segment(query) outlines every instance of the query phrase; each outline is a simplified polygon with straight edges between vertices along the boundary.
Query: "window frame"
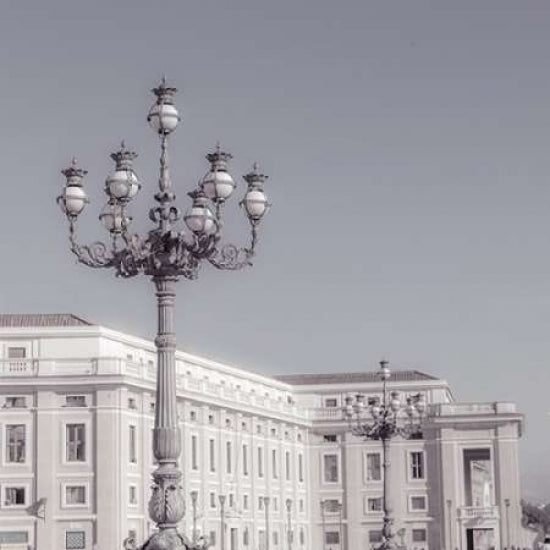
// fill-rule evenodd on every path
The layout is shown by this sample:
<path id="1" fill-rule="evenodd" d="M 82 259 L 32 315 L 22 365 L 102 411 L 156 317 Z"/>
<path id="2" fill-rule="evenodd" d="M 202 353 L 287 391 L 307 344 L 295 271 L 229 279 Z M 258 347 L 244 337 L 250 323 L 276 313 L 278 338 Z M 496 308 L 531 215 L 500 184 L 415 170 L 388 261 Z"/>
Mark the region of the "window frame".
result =
<path id="1" fill-rule="evenodd" d="M 137 483 L 129 483 L 128 486 L 128 506 L 133 507 L 138 507 L 139 505 L 139 488 Z M 131 496 L 132 492 L 131 489 L 134 489 L 135 497 L 135 501 L 132 501 Z"/>
<path id="2" fill-rule="evenodd" d="M 425 493 L 415 493 L 408 495 L 408 511 L 411 513 L 422 513 L 428 511 L 428 495 Z M 413 499 L 417 498 L 424 498 L 424 508 L 413 508 Z"/>
<path id="3" fill-rule="evenodd" d="M 2 484 L 1 491 L 1 500 L 0 507 L 3 509 L 21 509 L 27 507 L 29 502 L 30 490 L 30 483 L 25 483 L 10 482 L 8 483 Z M 8 489 L 24 489 L 24 502 L 21 504 L 7 504 L 7 497 L 6 499 Z"/>
<path id="4" fill-rule="evenodd" d="M 382 453 L 379 451 L 365 451 L 363 457 L 364 455 L 364 482 L 369 484 L 374 483 L 383 483 L 383 468 Z M 369 456 L 378 456 L 378 466 L 379 478 L 369 477 Z"/>
<path id="5" fill-rule="evenodd" d="M 29 457 L 32 452 L 30 448 L 31 437 L 29 437 L 30 431 L 30 426 L 28 421 L 14 420 L 3 424 L 3 436 L 2 440 L 4 448 L 2 451 L 2 462 L 5 467 L 26 467 L 29 463 Z M 24 426 L 23 449 L 24 459 L 21 461 L 16 461 L 8 460 L 10 449 L 14 446 L 9 444 L 8 440 L 9 428 L 12 427 L 19 427 Z"/>
<path id="6" fill-rule="evenodd" d="M 65 481 L 61 483 L 61 507 L 64 509 L 86 508 L 90 507 L 90 485 L 89 481 L 82 481 Z M 71 503 L 67 502 L 67 490 L 72 487 L 80 487 L 84 488 L 84 503 Z"/>
<path id="7" fill-rule="evenodd" d="M 137 465 L 139 461 L 138 457 L 139 453 L 139 448 L 138 425 L 129 423 L 128 426 L 128 460 L 129 464 L 133 465 Z"/>
<path id="8" fill-rule="evenodd" d="M 419 527 L 414 527 L 412 528 L 411 529 L 411 544 L 420 543 L 427 543 L 428 541 L 428 531 L 426 527 L 417 528 Z M 417 532 L 423 532 L 424 536 L 423 540 L 415 540 L 414 537 L 414 533 Z"/>
<path id="9" fill-rule="evenodd" d="M 8 409 L 17 409 L 15 410 L 27 409 L 27 395 L 6 395 L 4 399 L 4 403 L 3 408 Z M 16 404 L 18 400 L 23 400 L 23 405 Z M 8 400 L 13 400 L 14 404 L 8 404 Z"/>
<path id="10" fill-rule="evenodd" d="M 91 451 L 90 453 L 89 435 L 91 432 L 89 419 L 80 419 L 76 418 L 69 420 L 63 420 L 62 423 L 63 428 L 61 441 L 62 445 L 62 465 L 89 465 L 90 461 Z M 69 426 L 74 426 L 77 425 L 84 425 L 84 460 L 68 460 L 68 444 L 67 431 Z"/>
<path id="11" fill-rule="evenodd" d="M 375 495 L 366 495 L 364 502 L 364 514 L 370 516 L 378 516 L 383 514 L 383 497 L 377 494 Z M 379 509 L 372 509 L 368 506 L 370 501 L 379 501 L 380 505 Z"/>
<path id="12" fill-rule="evenodd" d="M 321 452 L 322 464 L 322 469 L 321 467 L 322 475 L 322 483 L 328 485 L 332 485 L 341 483 L 340 464 L 340 453 L 332 452 Z M 327 479 L 327 472 L 326 463 L 327 457 L 336 457 L 336 479 Z"/>
<path id="13" fill-rule="evenodd" d="M 191 471 L 199 471 L 199 439 L 198 434 L 192 433 L 190 436 L 190 452 L 191 456 L 190 459 Z"/>
<path id="14" fill-rule="evenodd" d="M 427 475 L 426 452 L 424 449 L 408 449 L 407 452 L 407 478 L 409 482 L 414 483 L 422 483 L 427 481 Z M 413 455 L 418 454 L 422 457 L 422 477 L 413 477 Z"/>

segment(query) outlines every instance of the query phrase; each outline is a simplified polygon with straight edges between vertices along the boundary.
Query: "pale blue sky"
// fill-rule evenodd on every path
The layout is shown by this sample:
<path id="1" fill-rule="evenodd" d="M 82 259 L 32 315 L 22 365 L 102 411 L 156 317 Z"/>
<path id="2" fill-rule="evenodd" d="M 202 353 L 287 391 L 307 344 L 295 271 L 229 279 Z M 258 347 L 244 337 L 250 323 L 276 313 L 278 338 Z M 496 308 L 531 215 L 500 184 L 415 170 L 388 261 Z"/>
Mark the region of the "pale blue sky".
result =
<path id="1" fill-rule="evenodd" d="M 156 184 L 158 142 L 144 120 L 153 99 L 149 91 L 164 73 L 181 91 L 176 102 L 184 118 L 172 143 L 172 174 L 181 205 L 206 168 L 203 156 L 219 139 L 235 156 L 231 172 L 238 177 L 257 159 L 270 178 L 266 189 L 275 205 L 264 223 L 256 267 L 245 273 L 218 273 L 206 268 L 200 281 L 180 283 L 177 320 L 179 344 L 189 350 L 267 373 L 373 369 L 383 355 L 397 368 L 416 368 L 448 379 L 458 400 L 515 400 L 527 417 L 521 452 L 524 494 L 529 498 L 550 500 L 550 368 L 550 4 L 545 1 L 396 1 L 260 0 L 146 1 L 4 0 L 0 15 L 1 148 L 2 156 L 0 307 L 4 312 L 72 312 L 117 329 L 151 337 L 155 321 L 152 287 L 147 280 L 119 281 L 109 273 L 76 266 L 68 251 L 66 227 L 54 201 L 63 179 L 59 172 L 75 154 L 90 173 L 85 183 L 93 201 L 81 222 L 83 239 L 102 235 L 96 217 L 104 203 L 103 182 L 112 165 L 108 155 L 123 138 L 141 154 L 135 165 L 145 184 L 133 211 L 144 219 Z M 238 240 L 245 237 L 240 214 L 230 217 L 225 229 Z M 238 210 L 236 197 L 227 208 Z"/>

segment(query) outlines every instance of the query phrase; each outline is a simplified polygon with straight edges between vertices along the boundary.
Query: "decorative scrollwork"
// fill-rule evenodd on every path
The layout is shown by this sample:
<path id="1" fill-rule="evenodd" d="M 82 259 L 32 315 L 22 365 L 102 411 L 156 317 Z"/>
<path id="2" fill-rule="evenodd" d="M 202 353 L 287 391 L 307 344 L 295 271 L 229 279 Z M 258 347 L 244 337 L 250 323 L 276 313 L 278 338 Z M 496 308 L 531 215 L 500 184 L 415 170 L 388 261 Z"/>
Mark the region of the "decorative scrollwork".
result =
<path id="1" fill-rule="evenodd" d="M 239 248 L 232 244 L 225 244 L 221 249 L 215 248 L 212 253 L 207 259 L 212 265 L 218 269 L 227 270 L 239 270 L 245 267 L 252 265 L 251 259 L 254 254 L 252 250 L 247 248 Z"/>
<path id="2" fill-rule="evenodd" d="M 98 241 L 88 245 L 79 245 L 73 242 L 72 251 L 77 256 L 78 261 L 90 267 L 99 268 L 112 266 L 114 258 L 108 251 L 106 245 L 102 242 Z"/>

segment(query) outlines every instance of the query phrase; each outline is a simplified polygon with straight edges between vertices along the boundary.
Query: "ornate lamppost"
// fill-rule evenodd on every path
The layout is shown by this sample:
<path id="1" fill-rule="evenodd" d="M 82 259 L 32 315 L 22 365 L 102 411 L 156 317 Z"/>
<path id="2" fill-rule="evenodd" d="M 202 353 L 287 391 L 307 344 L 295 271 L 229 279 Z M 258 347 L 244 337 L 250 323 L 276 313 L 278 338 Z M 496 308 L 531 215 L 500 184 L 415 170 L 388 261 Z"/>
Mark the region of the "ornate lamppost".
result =
<path id="1" fill-rule="evenodd" d="M 390 479 L 391 471 L 389 447 L 390 440 L 396 437 L 410 438 L 421 434 L 420 430 L 426 408 L 426 402 L 423 394 L 407 398 L 406 404 L 402 404 L 397 391 L 388 392 L 387 383 L 391 375 L 387 360 L 381 361 L 378 375 L 383 382 L 382 401 L 378 397 L 367 401 L 364 394 L 358 394 L 354 397 L 348 395 L 345 399 L 344 415 L 349 422 L 351 433 L 366 440 L 375 440 L 382 441 L 383 475 L 383 516 L 382 541 L 378 548 L 382 550 L 387 550 L 396 547 L 392 530 L 393 516 L 390 495 Z"/>
<path id="2" fill-rule="evenodd" d="M 255 165 L 253 171 L 244 176 L 248 188 L 241 202 L 250 224 L 251 240 L 248 246 L 240 248 L 232 244 L 221 245 L 223 207 L 237 186 L 228 171 L 228 163 L 232 156 L 218 148 L 206 157 L 212 166 L 197 188 L 189 194 L 193 202 L 183 218 L 188 230 L 179 232 L 176 224 L 182 217 L 175 200 L 168 164 L 168 138 L 181 120 L 173 101 L 177 89 L 166 85 L 165 79 L 153 91 L 157 99 L 148 115 L 148 121 L 159 137 L 161 145 L 159 189 L 155 196 L 157 203 L 149 212 L 149 217 L 156 226 L 143 237 L 129 231 L 131 220 L 128 210 L 129 204 L 142 187 L 132 167 L 137 155 L 122 144 L 121 149 L 111 155 L 116 169 L 107 178 L 104 188 L 109 200 L 99 218 L 110 234 L 110 244 L 99 242 L 81 246 L 76 239 L 76 221 L 88 201 L 81 182 L 88 171 L 78 167 L 74 159 L 70 167 L 62 171 L 67 181 L 58 201 L 69 222 L 70 248 L 80 262 L 92 268 L 113 268 L 117 276 L 128 278 L 141 274 L 151 277 L 156 289 L 158 313 L 158 331 L 155 341 L 157 352 L 157 379 L 153 450 L 158 466 L 153 475 L 154 486 L 149 505 L 149 515 L 159 528 L 142 546 L 142 550 L 185 550 L 184 538 L 176 529 L 184 514 L 184 503 L 180 483 L 182 474 L 177 465 L 182 446 L 177 421 L 174 310 L 175 284 L 180 278 L 195 279 L 203 262 L 207 261 L 218 269 L 237 270 L 250 265 L 256 248 L 258 226 L 269 205 L 263 189 L 266 178 Z"/>

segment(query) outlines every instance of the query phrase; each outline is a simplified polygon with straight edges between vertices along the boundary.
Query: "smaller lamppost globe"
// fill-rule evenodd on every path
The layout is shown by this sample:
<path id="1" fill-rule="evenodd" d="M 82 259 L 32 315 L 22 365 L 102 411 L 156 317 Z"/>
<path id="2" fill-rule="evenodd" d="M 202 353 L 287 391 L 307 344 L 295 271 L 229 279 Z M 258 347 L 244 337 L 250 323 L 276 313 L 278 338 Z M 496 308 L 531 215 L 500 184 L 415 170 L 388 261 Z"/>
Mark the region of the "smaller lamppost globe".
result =
<path id="1" fill-rule="evenodd" d="M 175 130 L 180 120 L 180 116 L 174 104 L 174 96 L 177 91 L 176 88 L 166 86 L 165 78 L 163 78 L 160 85 L 152 90 L 157 97 L 157 101 L 150 109 L 147 119 L 152 129 L 160 135 L 165 136 L 169 134 Z"/>
<path id="2" fill-rule="evenodd" d="M 379 375 L 381 379 L 386 381 L 390 378 L 391 372 L 388 366 L 388 361 L 384 360 L 383 360 L 381 361 L 380 362 L 380 366 Z"/>
<path id="3" fill-rule="evenodd" d="M 122 201 L 128 201 L 137 195 L 141 185 L 133 169 L 133 160 L 137 157 L 137 153 L 127 150 L 123 140 L 120 150 L 111 154 L 111 158 L 115 161 L 115 170 L 106 178 L 105 189 L 110 198 Z"/>
<path id="4" fill-rule="evenodd" d="M 218 143 L 216 149 L 213 153 L 209 153 L 206 157 L 211 164 L 210 170 L 202 179 L 200 185 L 206 197 L 216 203 L 222 203 L 229 198 L 235 189 L 236 185 L 232 177 L 228 171 L 228 161 L 232 158 L 231 154 L 222 151 Z"/>
<path id="5" fill-rule="evenodd" d="M 214 215 L 208 206 L 208 200 L 201 189 L 189 193 L 189 196 L 193 199 L 193 203 L 191 207 L 184 216 L 184 220 L 188 228 L 194 233 L 198 235 L 203 234 L 209 235 L 215 232 L 218 227 L 218 223 Z"/>
<path id="6" fill-rule="evenodd" d="M 255 163 L 251 172 L 242 177 L 248 183 L 248 187 L 244 197 L 241 202 L 241 206 L 243 206 L 251 223 L 258 223 L 266 212 L 270 205 L 264 192 L 263 185 L 267 177 L 259 172 L 259 167 L 257 163 Z"/>
<path id="7" fill-rule="evenodd" d="M 61 195 L 56 199 L 62 211 L 66 214 L 68 218 L 75 218 L 81 213 L 85 206 L 89 201 L 82 185 L 82 179 L 87 173 L 85 169 L 78 168 L 77 163 L 73 157 L 71 166 L 61 171 L 66 178 L 66 183 Z"/>

